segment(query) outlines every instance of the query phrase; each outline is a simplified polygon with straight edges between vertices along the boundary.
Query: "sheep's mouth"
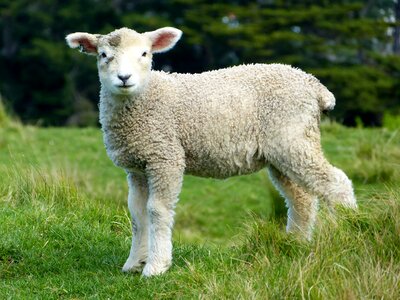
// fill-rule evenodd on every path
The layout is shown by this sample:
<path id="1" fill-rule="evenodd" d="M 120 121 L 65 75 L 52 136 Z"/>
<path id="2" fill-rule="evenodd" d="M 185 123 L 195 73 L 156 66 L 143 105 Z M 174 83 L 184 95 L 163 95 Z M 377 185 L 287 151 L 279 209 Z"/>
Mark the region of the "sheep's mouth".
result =
<path id="1" fill-rule="evenodd" d="M 130 84 L 132 85 L 117 85 L 117 87 L 124 89 L 130 88 L 134 86 L 134 84 Z"/>

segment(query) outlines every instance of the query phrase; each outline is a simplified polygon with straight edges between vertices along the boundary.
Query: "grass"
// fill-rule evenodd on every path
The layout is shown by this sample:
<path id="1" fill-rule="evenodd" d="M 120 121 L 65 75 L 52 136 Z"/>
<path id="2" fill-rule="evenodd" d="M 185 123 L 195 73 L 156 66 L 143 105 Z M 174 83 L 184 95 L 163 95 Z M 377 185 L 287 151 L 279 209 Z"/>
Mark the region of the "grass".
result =
<path id="1" fill-rule="evenodd" d="M 2 101 L 1 94 L 0 97 L 0 126 L 4 126 L 8 125 L 10 121 L 9 118 L 8 114 L 6 112 L 4 105 Z"/>
<path id="2" fill-rule="evenodd" d="M 106 156 L 98 129 L 47 129 L 0 124 L 0 299 L 126 299 L 232 299 L 280 299 L 284 298 L 315 299 L 398 299 L 400 295 L 400 168 L 400 131 L 384 129 L 349 129 L 333 124 L 323 126 L 323 147 L 330 161 L 343 169 L 354 181 L 360 208 L 358 212 L 340 210 L 335 217 L 322 205 L 312 243 L 305 243 L 285 233 L 282 201 L 264 172 L 222 181 L 187 176 L 177 209 L 174 237 L 174 262 L 171 270 L 161 277 L 145 279 L 133 274 L 123 274 L 120 269 L 128 255 L 130 244 L 130 226 L 126 203 L 127 189 L 124 172 L 113 166 Z"/>

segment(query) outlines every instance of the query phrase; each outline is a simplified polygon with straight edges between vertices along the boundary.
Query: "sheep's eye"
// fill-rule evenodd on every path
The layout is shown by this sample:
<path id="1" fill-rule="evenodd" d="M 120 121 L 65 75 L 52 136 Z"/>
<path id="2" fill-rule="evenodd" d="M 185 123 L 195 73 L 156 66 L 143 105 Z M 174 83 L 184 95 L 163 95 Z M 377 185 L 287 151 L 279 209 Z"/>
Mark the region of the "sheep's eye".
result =
<path id="1" fill-rule="evenodd" d="M 103 58 L 106 58 L 107 56 L 105 52 L 103 52 L 99 55 Z"/>
<path id="2" fill-rule="evenodd" d="M 142 57 L 146 57 L 147 56 L 147 52 L 146 51 L 142 53 Z"/>

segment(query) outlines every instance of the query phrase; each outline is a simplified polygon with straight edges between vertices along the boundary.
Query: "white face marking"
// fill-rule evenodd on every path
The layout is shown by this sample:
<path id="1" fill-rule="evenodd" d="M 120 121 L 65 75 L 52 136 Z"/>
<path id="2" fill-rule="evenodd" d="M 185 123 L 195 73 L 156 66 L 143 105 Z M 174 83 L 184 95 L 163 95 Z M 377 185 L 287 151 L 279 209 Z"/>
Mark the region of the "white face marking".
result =
<path id="1" fill-rule="evenodd" d="M 147 83 L 151 68 L 152 60 L 149 46 L 139 45 L 130 45 L 126 47 L 121 46 L 117 47 L 111 47 L 107 45 L 99 47 L 98 64 L 99 76 L 102 83 L 112 94 L 127 95 L 138 93 Z"/>

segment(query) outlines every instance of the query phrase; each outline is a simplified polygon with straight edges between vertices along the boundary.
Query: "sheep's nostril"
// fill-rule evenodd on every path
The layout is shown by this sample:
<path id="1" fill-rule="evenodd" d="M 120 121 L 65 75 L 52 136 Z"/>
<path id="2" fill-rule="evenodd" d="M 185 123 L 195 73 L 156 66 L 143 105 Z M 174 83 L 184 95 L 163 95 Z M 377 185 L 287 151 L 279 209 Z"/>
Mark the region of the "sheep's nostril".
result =
<path id="1" fill-rule="evenodd" d="M 118 75 L 118 77 L 125 85 L 126 81 L 132 76 L 130 74 L 126 75 Z"/>

